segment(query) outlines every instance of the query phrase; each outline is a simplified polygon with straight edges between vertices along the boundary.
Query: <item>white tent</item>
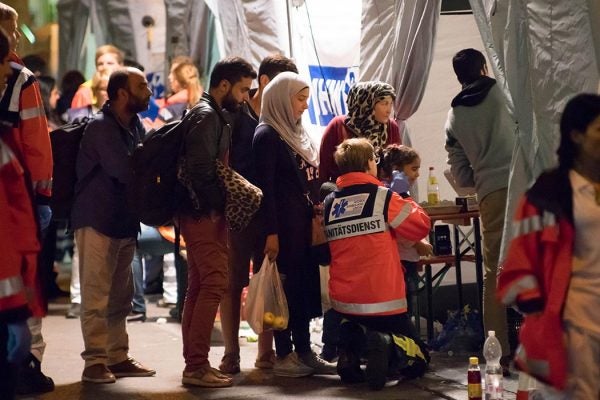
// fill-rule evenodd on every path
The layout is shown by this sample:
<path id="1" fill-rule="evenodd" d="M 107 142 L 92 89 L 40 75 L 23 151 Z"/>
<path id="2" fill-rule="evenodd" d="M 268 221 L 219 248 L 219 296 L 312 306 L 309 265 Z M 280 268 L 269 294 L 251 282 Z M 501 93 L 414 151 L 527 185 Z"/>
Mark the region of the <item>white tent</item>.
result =
<path id="1" fill-rule="evenodd" d="M 411 117 L 417 110 L 425 92 L 440 90 L 427 84 L 434 52 L 441 0 L 285 0 L 120 0 L 58 0 L 61 35 L 61 73 L 68 68 L 82 68 L 81 56 L 85 53 L 85 34 L 95 36 L 97 45 L 108 42 L 116 43 L 146 66 L 158 87 L 164 81 L 165 61 L 178 54 L 190 54 L 207 75 L 215 61 L 225 55 L 242 55 L 256 66 L 265 55 L 277 51 L 294 57 L 302 73 L 311 79 L 311 101 L 306 123 L 317 140 L 322 129 L 333 116 L 345 113 L 346 93 L 355 80 L 382 80 L 393 84 L 397 92 L 396 117 L 404 128 L 411 125 Z M 560 111 L 568 99 L 578 92 L 598 92 L 600 62 L 600 0 L 470 0 L 476 22 L 495 76 L 503 89 L 514 119 L 517 142 L 513 157 L 510 186 L 509 217 L 517 198 L 540 172 L 553 164 L 558 135 L 557 123 Z M 146 29 L 139 21 L 148 14 L 154 18 L 154 26 Z M 425 134 L 443 136 L 442 125 Z M 424 153 L 436 152 L 443 154 L 443 149 L 417 149 Z M 456 81 L 449 65 L 446 79 Z"/>
<path id="2" fill-rule="evenodd" d="M 512 114 L 516 122 L 516 142 L 511 169 L 507 215 L 508 222 L 512 217 L 518 198 L 532 181 L 544 170 L 554 165 L 556 161 L 555 152 L 558 145 L 560 113 L 567 101 L 574 95 L 581 92 L 598 92 L 600 79 L 600 0 L 572 0 L 567 2 L 555 0 L 506 0 L 502 1 L 482 0 L 470 0 L 481 35 L 495 74 L 504 92 Z M 506 224 L 504 238 L 510 237 L 510 225 Z"/>

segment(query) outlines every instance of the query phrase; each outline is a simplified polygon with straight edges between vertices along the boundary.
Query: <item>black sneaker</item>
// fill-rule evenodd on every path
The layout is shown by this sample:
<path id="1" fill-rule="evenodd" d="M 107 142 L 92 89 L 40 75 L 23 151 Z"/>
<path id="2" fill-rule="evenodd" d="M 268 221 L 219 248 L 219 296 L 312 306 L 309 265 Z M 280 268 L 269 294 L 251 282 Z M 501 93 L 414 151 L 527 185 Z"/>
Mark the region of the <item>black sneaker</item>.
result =
<path id="1" fill-rule="evenodd" d="M 20 395 L 26 395 L 40 393 L 45 393 L 53 391 L 55 387 L 53 379 L 43 374 L 41 370 L 41 364 L 39 360 L 30 353 L 28 357 L 21 367 L 20 372 L 17 377 L 16 393 Z"/>
<path id="2" fill-rule="evenodd" d="M 336 345 L 328 344 L 324 344 L 321 353 L 318 355 L 325 361 L 333 363 L 337 361 L 338 357 L 338 350 Z"/>
<path id="3" fill-rule="evenodd" d="M 345 350 L 339 349 L 337 367 L 337 372 L 343 382 L 349 384 L 357 383 L 365 381 L 365 375 L 360 366 L 360 359 L 351 349 Z"/>
<path id="4" fill-rule="evenodd" d="M 373 331 L 369 331 L 367 334 L 367 356 L 366 379 L 370 388 L 374 390 L 380 390 L 385 386 L 386 378 L 388 374 L 391 351 L 392 340 L 389 334 Z"/>
<path id="5" fill-rule="evenodd" d="M 146 313 L 144 312 L 131 311 L 129 315 L 126 317 L 126 321 L 129 322 L 145 322 L 146 318 Z"/>

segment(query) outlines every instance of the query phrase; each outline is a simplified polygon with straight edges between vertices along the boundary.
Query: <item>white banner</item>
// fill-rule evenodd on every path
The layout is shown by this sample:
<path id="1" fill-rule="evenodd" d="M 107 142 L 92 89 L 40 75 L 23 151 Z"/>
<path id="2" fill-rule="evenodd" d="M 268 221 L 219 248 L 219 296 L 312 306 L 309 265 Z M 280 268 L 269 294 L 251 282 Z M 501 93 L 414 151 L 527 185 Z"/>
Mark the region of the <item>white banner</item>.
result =
<path id="1" fill-rule="evenodd" d="M 358 79 L 359 52 L 361 21 L 361 0 L 332 0 L 326 1 L 308 0 L 297 6 L 290 5 L 292 45 L 292 56 L 296 62 L 300 75 L 309 78 L 311 84 L 309 108 L 304 117 L 303 124 L 315 142 L 319 145 L 324 128 L 335 116 L 346 114 L 346 100 L 349 89 Z M 295 5 L 302 2 L 294 0 Z"/>

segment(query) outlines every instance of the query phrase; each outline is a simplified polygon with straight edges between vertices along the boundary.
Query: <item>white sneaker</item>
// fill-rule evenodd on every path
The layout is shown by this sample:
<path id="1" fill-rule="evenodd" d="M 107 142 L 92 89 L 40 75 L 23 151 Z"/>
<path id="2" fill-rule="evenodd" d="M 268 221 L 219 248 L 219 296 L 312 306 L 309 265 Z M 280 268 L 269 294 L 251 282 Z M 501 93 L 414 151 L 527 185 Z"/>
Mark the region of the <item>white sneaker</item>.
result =
<path id="1" fill-rule="evenodd" d="M 300 361 L 296 352 L 292 352 L 283 358 L 277 358 L 274 365 L 273 370 L 274 375 L 278 376 L 289 377 L 303 377 L 308 376 L 314 373 L 314 369 L 304 364 Z"/>
<path id="2" fill-rule="evenodd" d="M 313 369 L 315 375 L 337 375 L 336 365 L 328 362 L 324 360 L 315 353 L 311 351 L 303 354 L 298 354 L 300 361 L 305 365 Z"/>

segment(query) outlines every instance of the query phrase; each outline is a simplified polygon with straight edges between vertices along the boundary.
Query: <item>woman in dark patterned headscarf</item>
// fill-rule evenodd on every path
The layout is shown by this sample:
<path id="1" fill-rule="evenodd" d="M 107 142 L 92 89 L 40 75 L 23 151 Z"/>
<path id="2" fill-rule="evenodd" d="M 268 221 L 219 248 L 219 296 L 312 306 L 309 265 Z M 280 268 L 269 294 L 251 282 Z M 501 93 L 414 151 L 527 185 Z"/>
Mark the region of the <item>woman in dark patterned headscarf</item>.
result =
<path id="1" fill-rule="evenodd" d="M 337 146 L 344 140 L 351 137 L 366 137 L 376 149 L 385 147 L 389 144 L 396 143 L 400 144 L 400 134 L 398 126 L 394 120 L 390 119 L 393 109 L 395 94 L 393 87 L 386 83 L 377 81 L 357 82 L 349 91 L 347 100 L 348 112 L 346 116 L 335 117 L 328 125 L 323 135 L 320 150 L 320 159 L 319 174 L 321 182 L 334 181 L 340 175 L 333 159 L 333 155 Z"/>

